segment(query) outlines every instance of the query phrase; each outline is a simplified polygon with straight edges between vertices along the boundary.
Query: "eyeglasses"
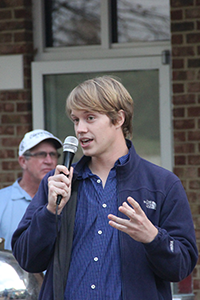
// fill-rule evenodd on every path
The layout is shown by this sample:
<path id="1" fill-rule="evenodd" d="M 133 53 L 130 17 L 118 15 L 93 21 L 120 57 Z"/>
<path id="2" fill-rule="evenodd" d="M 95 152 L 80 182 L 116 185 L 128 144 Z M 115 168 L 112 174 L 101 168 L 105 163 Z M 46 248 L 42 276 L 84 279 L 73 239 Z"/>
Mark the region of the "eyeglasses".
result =
<path id="1" fill-rule="evenodd" d="M 60 156 L 61 155 L 57 152 L 50 152 L 48 153 L 44 151 L 40 152 L 32 153 L 28 152 L 30 153 L 25 153 L 24 156 L 27 157 L 35 157 L 39 159 L 45 159 L 47 156 L 48 154 L 51 158 L 52 159 L 58 159 Z"/>

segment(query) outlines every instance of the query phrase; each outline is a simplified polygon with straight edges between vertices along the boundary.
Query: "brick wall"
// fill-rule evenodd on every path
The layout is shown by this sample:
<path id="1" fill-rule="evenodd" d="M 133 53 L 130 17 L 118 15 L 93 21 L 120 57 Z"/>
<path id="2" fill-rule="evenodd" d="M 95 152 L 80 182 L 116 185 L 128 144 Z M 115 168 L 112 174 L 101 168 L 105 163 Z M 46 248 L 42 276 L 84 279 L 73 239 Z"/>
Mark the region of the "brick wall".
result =
<path id="1" fill-rule="evenodd" d="M 187 193 L 191 208 L 195 225 L 198 247 L 200 248 L 200 163 L 200 0 L 171 0 L 171 16 L 172 48 L 172 77 L 174 133 L 174 144 L 175 166 L 174 171 L 182 181 Z M 193 274 L 193 283 L 195 295 L 195 300 L 200 299 L 200 265 L 198 264 Z"/>
<path id="2" fill-rule="evenodd" d="M 0 93 L 0 188 L 11 184 L 21 173 L 17 158 L 17 151 L 18 145 L 24 134 L 26 132 L 32 129 L 31 102 L 31 83 L 30 64 L 33 59 L 33 44 L 31 0 L 17 0 L 13 1 L 7 0 L 0 0 L 0 55 L 17 54 L 23 54 L 24 82 L 24 90 L 1 90 Z"/>

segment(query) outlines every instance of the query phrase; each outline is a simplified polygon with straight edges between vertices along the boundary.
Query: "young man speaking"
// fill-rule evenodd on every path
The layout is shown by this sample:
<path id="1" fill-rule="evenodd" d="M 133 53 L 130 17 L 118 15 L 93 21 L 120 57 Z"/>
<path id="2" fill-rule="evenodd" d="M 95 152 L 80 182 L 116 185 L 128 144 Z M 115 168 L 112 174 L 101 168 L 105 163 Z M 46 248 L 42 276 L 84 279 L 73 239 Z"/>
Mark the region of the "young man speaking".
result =
<path id="1" fill-rule="evenodd" d="M 75 132 L 84 154 L 80 161 L 69 170 L 64 166 L 59 165 L 42 180 L 38 192 L 32 201 L 12 239 L 13 252 L 21 266 L 29 272 L 41 272 L 47 269 L 39 299 L 46 300 L 162 300 L 172 300 L 170 282 L 182 280 L 190 274 L 195 266 L 198 256 L 192 219 L 187 197 L 179 179 L 172 173 L 143 159 L 137 155 L 131 141 L 127 139 L 132 134 L 133 101 L 130 95 L 121 83 L 113 78 L 105 76 L 85 81 L 76 87 L 69 95 L 67 101 L 67 111 L 74 124 Z M 60 205 L 56 208 L 57 195 L 63 195 Z"/>

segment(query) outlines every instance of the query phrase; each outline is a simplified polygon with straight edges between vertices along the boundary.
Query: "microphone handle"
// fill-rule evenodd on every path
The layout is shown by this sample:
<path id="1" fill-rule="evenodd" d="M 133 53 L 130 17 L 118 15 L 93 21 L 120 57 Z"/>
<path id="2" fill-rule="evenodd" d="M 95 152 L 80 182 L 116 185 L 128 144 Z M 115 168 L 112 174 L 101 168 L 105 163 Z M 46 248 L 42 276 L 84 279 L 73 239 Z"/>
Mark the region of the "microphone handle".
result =
<path id="1" fill-rule="evenodd" d="M 64 165 L 68 168 L 69 171 L 70 169 L 74 155 L 75 153 L 69 151 L 65 151 L 64 153 L 63 164 Z M 62 195 L 58 195 L 57 198 L 56 204 L 59 205 L 62 199 Z M 67 175 L 62 172 L 61 173 L 68 177 L 68 175 Z"/>

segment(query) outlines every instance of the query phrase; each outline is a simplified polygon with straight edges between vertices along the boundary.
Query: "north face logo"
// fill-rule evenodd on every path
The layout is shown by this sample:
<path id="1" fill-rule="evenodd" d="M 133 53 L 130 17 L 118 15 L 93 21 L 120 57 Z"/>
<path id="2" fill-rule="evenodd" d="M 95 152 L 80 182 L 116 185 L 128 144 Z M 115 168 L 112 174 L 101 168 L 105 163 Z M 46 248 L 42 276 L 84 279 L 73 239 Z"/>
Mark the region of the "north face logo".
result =
<path id="1" fill-rule="evenodd" d="M 148 209 L 151 209 L 156 210 L 156 206 L 157 206 L 155 202 L 151 200 L 143 200 L 143 201 Z"/>

